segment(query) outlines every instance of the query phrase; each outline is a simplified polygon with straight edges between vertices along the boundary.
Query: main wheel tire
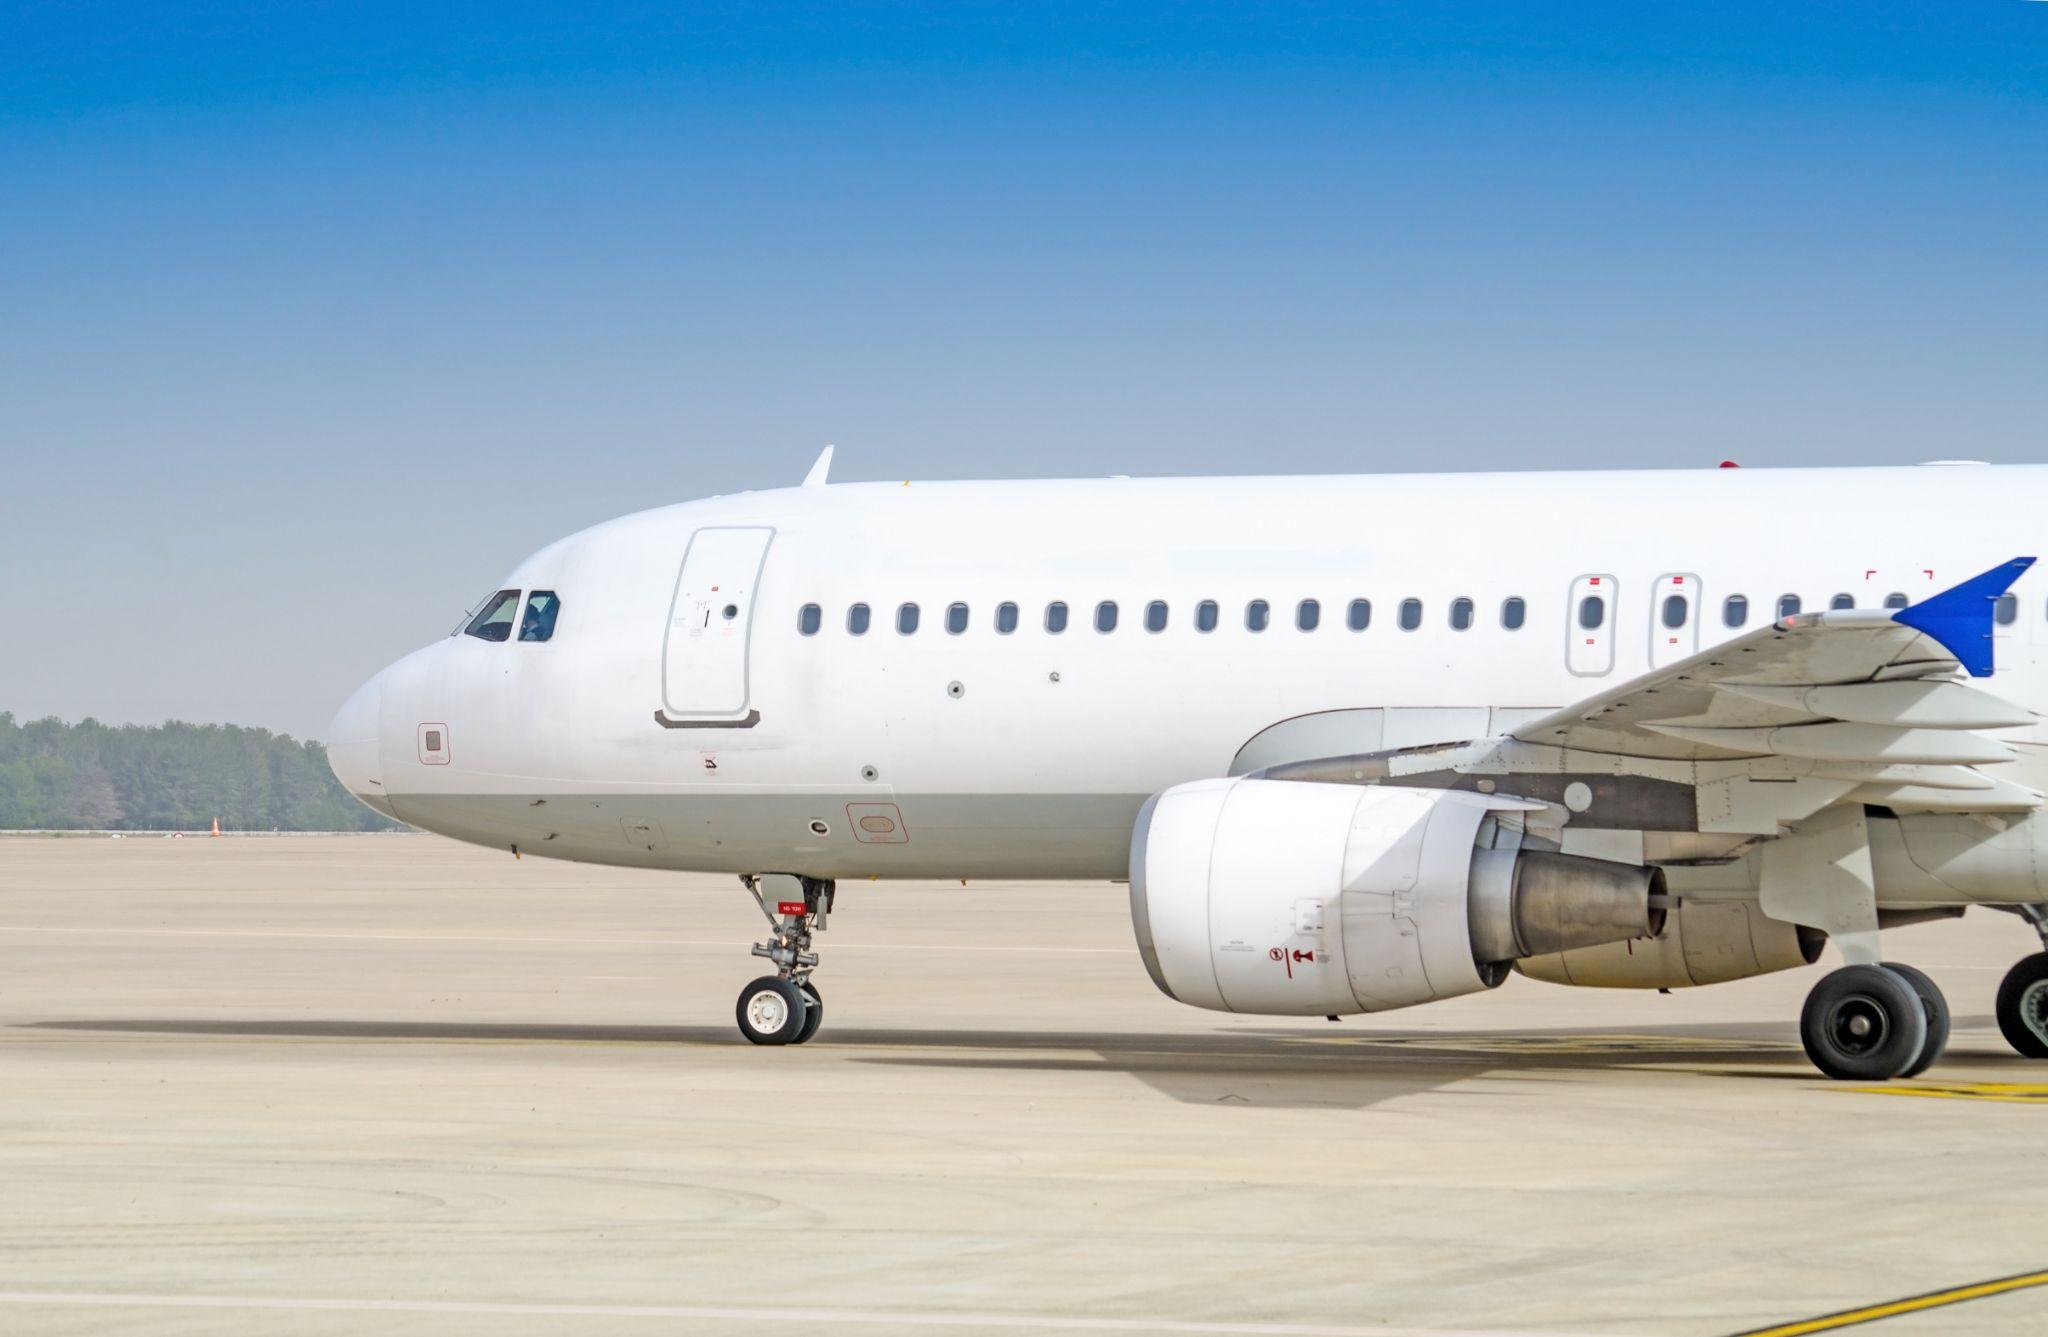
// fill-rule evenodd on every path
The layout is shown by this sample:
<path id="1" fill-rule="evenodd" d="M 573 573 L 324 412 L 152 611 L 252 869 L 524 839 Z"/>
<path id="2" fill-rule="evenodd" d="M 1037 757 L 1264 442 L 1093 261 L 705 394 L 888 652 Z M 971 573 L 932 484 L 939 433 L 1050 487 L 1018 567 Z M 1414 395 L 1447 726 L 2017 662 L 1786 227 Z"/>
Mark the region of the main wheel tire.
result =
<path id="1" fill-rule="evenodd" d="M 2023 958 L 2006 974 L 1997 993 L 1995 1011 L 2000 1030 L 2014 1050 L 2027 1058 L 2048 1059 L 2048 951 Z"/>
<path id="2" fill-rule="evenodd" d="M 1801 1038 L 1809 1058 L 1828 1077 L 1844 1080 L 1886 1080 L 1903 1074 L 1919 1057 L 1927 1041 L 1927 1011 L 1915 989 L 1902 976 L 1877 965 L 1850 965 L 1826 975 L 1811 991 L 1801 1012 Z"/>
<path id="3" fill-rule="evenodd" d="M 823 1013 L 822 999 L 815 985 L 806 979 L 799 987 L 807 1002 L 804 1020 L 797 1034 L 790 1043 L 803 1044 L 814 1036 L 822 1023 Z"/>
<path id="4" fill-rule="evenodd" d="M 1941 1056 L 1949 1039 L 1951 1029 L 1949 1009 L 1944 996 L 1931 978 L 1917 968 L 1903 964 L 1887 962 L 1884 968 L 1905 979 L 1920 999 L 1927 1017 L 1927 1036 L 1919 1056 L 1900 1075 L 1904 1077 L 1918 1076 L 1932 1066 Z"/>
<path id="5" fill-rule="evenodd" d="M 736 1008 L 738 1026 L 745 1038 L 756 1045 L 782 1045 L 794 1042 L 805 1021 L 810 1009 L 801 992 L 791 982 L 775 977 L 763 977 L 752 982 L 741 991 Z"/>

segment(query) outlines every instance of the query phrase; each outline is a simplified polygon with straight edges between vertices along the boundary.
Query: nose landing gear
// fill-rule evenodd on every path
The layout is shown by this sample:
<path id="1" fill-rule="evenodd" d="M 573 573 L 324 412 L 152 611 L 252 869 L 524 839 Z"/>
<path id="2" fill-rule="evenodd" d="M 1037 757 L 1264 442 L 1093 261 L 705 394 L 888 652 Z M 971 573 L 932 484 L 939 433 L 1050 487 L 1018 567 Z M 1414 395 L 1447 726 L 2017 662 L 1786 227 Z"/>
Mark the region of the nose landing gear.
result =
<path id="1" fill-rule="evenodd" d="M 836 888 L 831 880 L 747 875 L 740 879 L 772 926 L 767 941 L 753 945 L 752 954 L 772 961 L 778 973 L 751 981 L 741 992 L 736 1007 L 736 1019 L 742 1035 L 752 1043 L 763 1045 L 802 1044 L 814 1036 L 823 1018 L 822 996 L 808 978 L 820 961 L 811 949 L 813 933 L 824 931 Z M 780 898 L 770 902 L 771 883 L 792 884 Z"/>

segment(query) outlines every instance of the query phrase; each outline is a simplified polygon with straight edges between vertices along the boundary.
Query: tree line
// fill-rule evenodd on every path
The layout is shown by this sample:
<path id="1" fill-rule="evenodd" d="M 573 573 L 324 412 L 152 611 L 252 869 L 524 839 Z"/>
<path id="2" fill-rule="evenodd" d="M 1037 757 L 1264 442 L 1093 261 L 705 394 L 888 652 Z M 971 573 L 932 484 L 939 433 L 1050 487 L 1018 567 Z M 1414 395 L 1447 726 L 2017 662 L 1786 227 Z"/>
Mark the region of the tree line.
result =
<path id="1" fill-rule="evenodd" d="M 110 726 L 88 718 L 71 725 L 55 717 L 19 724 L 11 713 L 0 712 L 0 829 L 205 830 L 217 818 L 225 831 L 361 831 L 394 829 L 398 826 L 359 802 L 334 779 L 321 744 L 234 725 L 197 725 L 174 721 L 155 726 Z"/>

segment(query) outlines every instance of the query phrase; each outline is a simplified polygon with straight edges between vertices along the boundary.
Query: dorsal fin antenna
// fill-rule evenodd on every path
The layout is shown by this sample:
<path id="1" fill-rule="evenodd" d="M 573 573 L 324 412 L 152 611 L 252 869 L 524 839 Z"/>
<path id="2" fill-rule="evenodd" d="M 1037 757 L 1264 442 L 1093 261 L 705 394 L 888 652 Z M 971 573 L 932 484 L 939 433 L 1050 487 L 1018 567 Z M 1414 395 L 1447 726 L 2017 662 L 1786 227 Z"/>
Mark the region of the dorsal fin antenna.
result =
<path id="1" fill-rule="evenodd" d="M 833 459 L 835 447 L 831 444 L 826 444 L 803 479 L 802 487 L 821 487 L 827 484 L 830 467 Z"/>

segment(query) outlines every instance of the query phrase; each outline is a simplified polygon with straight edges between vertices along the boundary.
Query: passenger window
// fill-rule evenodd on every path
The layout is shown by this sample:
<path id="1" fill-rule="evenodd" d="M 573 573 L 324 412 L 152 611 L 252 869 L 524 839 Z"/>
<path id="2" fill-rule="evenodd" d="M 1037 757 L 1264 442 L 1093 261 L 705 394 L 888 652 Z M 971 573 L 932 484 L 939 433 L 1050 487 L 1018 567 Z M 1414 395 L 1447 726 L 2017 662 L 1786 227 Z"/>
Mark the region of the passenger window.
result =
<path id="1" fill-rule="evenodd" d="M 1777 604 L 1777 616 L 1782 619 L 1794 616 L 1800 613 L 1802 608 L 1802 601 L 1799 595 L 1793 594 L 1785 594 L 1780 597 Z"/>
<path id="2" fill-rule="evenodd" d="M 1305 599 L 1298 604 L 1296 619 L 1298 629 L 1304 632 L 1315 631 L 1319 625 L 1320 617 L 1320 608 L 1319 601 L 1312 599 Z"/>
<path id="3" fill-rule="evenodd" d="M 1748 616 L 1748 602 L 1745 595 L 1729 595 L 1724 601 L 1723 615 L 1724 625 L 1730 628 L 1739 628 L 1746 624 Z"/>
<path id="4" fill-rule="evenodd" d="M 808 636 L 816 635 L 821 628 L 822 622 L 822 608 L 814 603 L 802 605 L 799 615 L 799 630 L 801 635 Z"/>
<path id="5" fill-rule="evenodd" d="M 1246 615 L 1246 627 L 1253 632 L 1262 632 L 1267 628 L 1270 618 L 1270 607 L 1266 600 L 1254 600 L 1247 604 Z"/>
<path id="6" fill-rule="evenodd" d="M 553 591 L 535 590 L 529 596 L 518 639 L 523 642 L 546 642 L 551 640 L 561 606 L 560 600 Z"/>
<path id="7" fill-rule="evenodd" d="M 2000 596 L 1994 606 L 1994 618 L 1998 626 L 2011 626 L 2017 621 L 2018 609 L 2017 596 L 2009 593 Z"/>
<path id="8" fill-rule="evenodd" d="M 871 609 L 864 603 L 855 603 L 849 607 L 847 618 L 847 629 L 850 635 L 858 636 L 866 634 L 869 629 L 871 621 Z"/>
<path id="9" fill-rule="evenodd" d="M 1371 613 L 1371 605 L 1369 600 L 1361 598 L 1350 601 L 1347 610 L 1347 625 L 1350 630 L 1356 632 L 1366 630 L 1370 623 Z"/>
<path id="10" fill-rule="evenodd" d="M 1147 605 L 1145 616 L 1145 626 L 1148 632 L 1158 633 L 1164 631 L 1168 624 L 1169 606 L 1163 601 L 1154 600 Z"/>
<path id="11" fill-rule="evenodd" d="M 1051 634 L 1060 634 L 1066 629 L 1068 621 L 1068 607 L 1066 603 L 1055 601 L 1047 605 L 1045 616 L 1045 630 Z"/>
<path id="12" fill-rule="evenodd" d="M 1582 598 L 1578 611 L 1578 621 L 1581 628 L 1588 631 L 1597 630 L 1604 624 L 1605 614 L 1605 601 L 1601 596 L 1593 595 Z"/>
<path id="13" fill-rule="evenodd" d="M 1474 604 L 1470 598 L 1460 597 L 1453 600 L 1450 607 L 1450 625 L 1455 630 L 1461 631 L 1469 629 L 1473 622 Z"/>
<path id="14" fill-rule="evenodd" d="M 1207 633 L 1215 631 L 1219 621 L 1219 606 L 1214 600 L 1204 600 L 1198 604 L 1196 615 L 1196 627 L 1199 632 Z"/>
<path id="15" fill-rule="evenodd" d="M 949 634 L 957 635 L 966 631 L 969 624 L 969 607 L 964 603 L 956 602 L 948 606 L 946 617 L 946 629 Z"/>
<path id="16" fill-rule="evenodd" d="M 1667 597 L 1663 602 L 1661 612 L 1661 621 L 1666 629 L 1680 629 L 1686 624 L 1688 613 L 1688 601 L 1685 596 L 1673 594 Z"/>
<path id="17" fill-rule="evenodd" d="M 514 618 L 519 605 L 520 590 L 500 590 L 490 598 L 465 628 L 465 634 L 491 642 L 503 642 L 510 639 Z"/>
<path id="18" fill-rule="evenodd" d="M 914 634 L 918 630 L 920 618 L 920 608 L 916 603 L 907 602 L 899 606 L 896 619 L 896 626 L 899 634 L 908 635 Z"/>
<path id="19" fill-rule="evenodd" d="M 1883 607 L 1890 609 L 1906 608 L 1909 604 L 1908 596 L 1902 592 L 1894 592 L 1887 595 L 1883 602 Z"/>
<path id="20" fill-rule="evenodd" d="M 1502 606 L 1501 621 L 1503 628 L 1510 630 L 1518 630 L 1524 625 L 1526 618 L 1526 603 L 1521 597 L 1509 597 Z"/>
<path id="21" fill-rule="evenodd" d="M 1118 620 L 1118 605 L 1113 601 L 1104 601 L 1099 603 L 1095 611 L 1095 629 L 1102 634 L 1115 631 Z"/>
<path id="22" fill-rule="evenodd" d="M 1837 593 L 1830 599 L 1830 610 L 1844 610 L 1851 609 L 1855 606 L 1853 596 L 1847 593 Z"/>
<path id="23" fill-rule="evenodd" d="M 1019 612 L 1018 605 L 1012 601 L 999 604 L 996 615 L 996 629 L 999 634 L 1008 635 L 1015 631 L 1019 622 Z"/>
<path id="24" fill-rule="evenodd" d="M 1420 599 L 1410 598 L 1402 601 L 1399 610 L 1398 622 L 1402 630 L 1411 631 L 1418 629 L 1422 622 L 1423 608 Z"/>

